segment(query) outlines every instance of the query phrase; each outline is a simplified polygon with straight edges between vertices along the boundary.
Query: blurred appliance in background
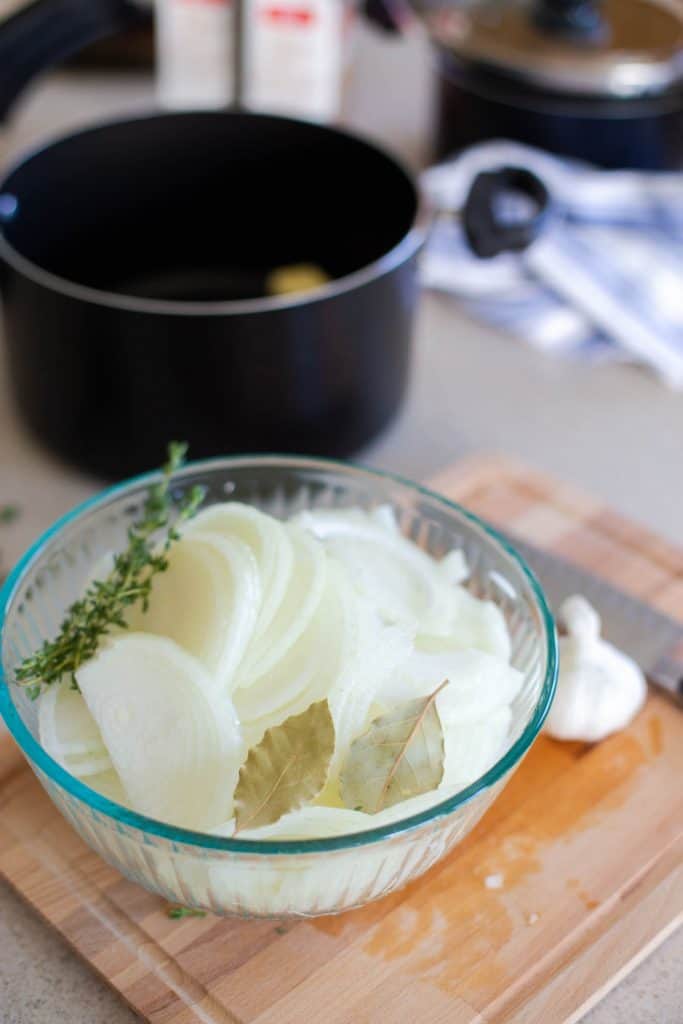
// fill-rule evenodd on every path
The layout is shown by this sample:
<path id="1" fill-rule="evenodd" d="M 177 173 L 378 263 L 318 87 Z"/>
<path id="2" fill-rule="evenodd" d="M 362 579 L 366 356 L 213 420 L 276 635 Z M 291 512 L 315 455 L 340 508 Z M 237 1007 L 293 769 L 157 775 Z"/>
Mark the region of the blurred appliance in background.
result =
<path id="1" fill-rule="evenodd" d="M 504 137 L 610 168 L 673 169 L 683 167 L 683 3 L 678 0 L 378 0 L 365 0 L 365 13 L 382 29 L 399 32 L 409 17 L 420 17 L 435 47 L 438 74 L 437 155 L 441 157 L 481 141 Z"/>
<path id="2" fill-rule="evenodd" d="M 347 0 L 156 0 L 158 96 L 162 105 L 172 109 L 227 106 L 235 102 L 245 109 L 281 113 L 322 121 L 334 121 L 340 114 L 345 50 L 355 5 Z"/>
<path id="3" fill-rule="evenodd" d="M 278 112 L 326 121 L 337 120 L 341 110 L 342 86 L 348 34 L 354 13 L 354 6 L 344 0 L 243 0 L 242 29 L 242 102 L 247 109 Z"/>
<path id="4" fill-rule="evenodd" d="M 157 63 L 160 103 L 170 109 L 226 106 L 234 102 L 248 110 L 286 114 L 321 122 L 337 120 L 340 111 L 345 48 L 353 9 L 348 0 L 157 0 Z"/>
<path id="5" fill-rule="evenodd" d="M 131 26 L 149 24 L 152 7 L 157 10 L 159 93 L 162 104 L 174 108 L 243 105 L 250 109 L 286 113 L 322 121 L 338 119 L 351 26 L 360 2 L 367 18 L 386 30 L 400 32 L 409 20 L 420 21 L 433 42 L 438 80 L 436 155 L 443 156 L 480 141 L 504 137 L 613 168 L 676 169 L 683 166 L 683 0 L 0 0 L 0 119 L 23 86 L 40 71 L 75 54 L 94 41 L 118 35 Z"/>
<path id="6" fill-rule="evenodd" d="M 136 62 L 143 62 L 149 51 L 149 26 L 154 13 L 156 43 L 155 48 L 159 104 L 170 109 L 226 108 L 235 105 L 248 109 L 293 115 L 323 122 L 337 121 L 341 110 L 342 88 L 357 0 L 0 0 L 0 120 L 23 87 L 39 72 L 85 53 L 90 62 L 99 56 L 120 66 L 126 60 L 127 48 L 133 47 Z"/>
<path id="7" fill-rule="evenodd" d="M 237 40 L 236 0 L 155 0 L 155 15 L 157 95 L 161 105 L 170 109 L 219 108 L 230 106 L 236 100 Z"/>

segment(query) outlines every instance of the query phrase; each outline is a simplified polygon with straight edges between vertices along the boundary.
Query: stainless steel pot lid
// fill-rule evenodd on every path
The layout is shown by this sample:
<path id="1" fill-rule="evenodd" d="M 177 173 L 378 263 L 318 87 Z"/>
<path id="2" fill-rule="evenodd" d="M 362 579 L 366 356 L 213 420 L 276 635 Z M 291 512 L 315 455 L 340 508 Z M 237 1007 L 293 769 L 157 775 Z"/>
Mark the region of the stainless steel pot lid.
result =
<path id="1" fill-rule="evenodd" d="M 503 74 L 532 86 L 566 94 L 630 99 L 666 93 L 683 83 L 683 6 L 679 0 L 506 0 L 417 0 L 413 3 L 423 19 L 433 40 L 462 60 Z"/>

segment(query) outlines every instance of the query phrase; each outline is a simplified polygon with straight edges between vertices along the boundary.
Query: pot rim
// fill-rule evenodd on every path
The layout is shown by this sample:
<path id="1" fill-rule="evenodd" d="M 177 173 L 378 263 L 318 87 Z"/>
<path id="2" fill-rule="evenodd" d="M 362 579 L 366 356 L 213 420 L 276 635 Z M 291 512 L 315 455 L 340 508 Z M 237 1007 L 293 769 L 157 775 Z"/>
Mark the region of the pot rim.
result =
<path id="1" fill-rule="evenodd" d="M 565 92 L 558 89 L 543 89 L 508 70 L 466 59 L 440 46 L 436 51 L 434 62 L 438 81 L 467 91 L 487 102 L 496 103 L 512 108 L 550 116 L 621 121 L 665 116 L 683 112 L 683 84 L 679 84 L 662 93 L 636 96 L 622 96 L 610 94 Z"/>
<path id="2" fill-rule="evenodd" d="M 18 273 L 40 286 L 69 298 L 127 312 L 160 315 L 199 317 L 225 316 L 275 312 L 311 305 L 349 293 L 393 271 L 416 255 L 424 243 L 430 218 L 426 202 L 414 176 L 400 159 L 383 146 L 357 132 L 289 117 L 248 111 L 201 110 L 165 112 L 150 110 L 131 116 L 99 120 L 74 131 L 57 135 L 27 150 L 11 163 L 0 181 L 0 197 L 10 177 L 32 160 L 40 157 L 54 146 L 88 134 L 119 126 L 152 120 L 193 118 L 198 115 L 225 118 L 236 116 L 291 123 L 334 134 L 360 144 L 383 156 L 409 184 L 415 196 L 415 212 L 411 226 L 398 242 L 373 262 L 311 291 L 282 296 L 268 296 L 249 299 L 210 301 L 191 301 L 156 299 L 128 295 L 79 283 L 49 271 L 23 254 L 7 240 L 0 224 L 0 259 Z"/>
<path id="3" fill-rule="evenodd" d="M 626 0 L 615 0 L 586 32 L 573 33 L 571 19 L 560 11 L 555 29 L 539 20 L 546 4 L 524 5 L 504 4 L 495 19 L 490 19 L 486 5 L 479 3 L 455 12 L 446 4 L 438 4 L 433 11 L 428 5 L 424 18 L 429 36 L 436 47 L 475 67 L 483 67 L 534 90 L 579 98 L 596 96 L 608 100 L 641 100 L 664 96 L 679 89 L 683 83 L 683 17 L 674 0 L 630 0 L 628 17 L 616 17 Z M 642 37 L 643 26 L 650 23 L 654 13 L 659 20 L 652 38 Z M 548 3 L 550 17 L 555 8 Z"/>

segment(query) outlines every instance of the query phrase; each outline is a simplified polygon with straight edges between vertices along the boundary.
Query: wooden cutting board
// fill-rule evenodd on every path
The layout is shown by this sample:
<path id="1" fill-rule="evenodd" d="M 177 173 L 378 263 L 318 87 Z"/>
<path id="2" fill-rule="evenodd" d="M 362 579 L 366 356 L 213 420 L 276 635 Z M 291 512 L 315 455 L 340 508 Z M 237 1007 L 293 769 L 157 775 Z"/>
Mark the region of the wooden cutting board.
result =
<path id="1" fill-rule="evenodd" d="M 252 1024 L 298 1024 L 303 1021 L 331 1024 L 476 1024 L 558 1024 L 575 1021 L 682 921 L 683 905 L 683 715 L 654 694 L 631 728 L 595 747 L 540 738 L 500 798 L 464 843 L 420 880 L 373 905 L 339 916 L 295 923 L 207 919 L 169 920 L 162 902 L 127 881 L 87 849 L 57 813 L 6 735 L 0 738 L 0 870 L 11 884 L 144 1018 L 157 1024 Z M 599 572 L 626 590 L 683 619 L 683 553 L 575 491 L 505 459 L 479 457 L 443 473 L 434 485 L 484 516 Z M 488 888 L 492 875 L 501 887 Z"/>

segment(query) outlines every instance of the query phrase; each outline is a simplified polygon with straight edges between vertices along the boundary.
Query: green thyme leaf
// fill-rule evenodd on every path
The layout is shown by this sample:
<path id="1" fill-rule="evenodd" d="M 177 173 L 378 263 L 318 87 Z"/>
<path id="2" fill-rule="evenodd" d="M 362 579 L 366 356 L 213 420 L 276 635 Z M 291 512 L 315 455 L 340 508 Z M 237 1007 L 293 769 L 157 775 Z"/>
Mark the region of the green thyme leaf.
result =
<path id="1" fill-rule="evenodd" d="M 175 499 L 171 490 L 173 474 L 183 465 L 187 449 L 187 444 L 172 442 L 168 448 L 168 460 L 162 471 L 160 480 L 150 488 L 140 520 L 128 529 L 128 548 L 114 556 L 114 567 L 106 579 L 91 582 L 82 597 L 71 605 L 56 637 L 45 642 L 40 649 L 21 663 L 16 675 L 17 681 L 26 687 L 30 699 L 37 697 L 44 686 L 53 684 L 66 676 L 71 678 L 72 686 L 77 689 L 76 674 L 79 667 L 94 656 L 104 638 L 115 628 L 126 628 L 125 612 L 130 606 L 140 604 L 146 612 L 154 576 L 168 568 L 167 551 L 179 537 L 179 527 L 196 513 L 205 496 L 203 488 L 194 487 L 180 499 Z M 158 533 L 165 529 L 166 534 L 162 544 L 158 543 Z"/>
<path id="2" fill-rule="evenodd" d="M 176 920 L 186 918 L 204 918 L 206 915 L 206 911 L 188 907 L 180 906 L 170 906 L 167 910 L 167 915 L 169 919 Z"/>

